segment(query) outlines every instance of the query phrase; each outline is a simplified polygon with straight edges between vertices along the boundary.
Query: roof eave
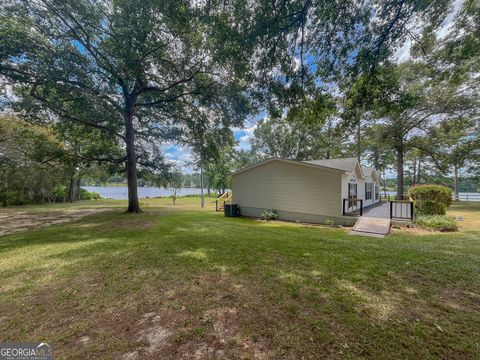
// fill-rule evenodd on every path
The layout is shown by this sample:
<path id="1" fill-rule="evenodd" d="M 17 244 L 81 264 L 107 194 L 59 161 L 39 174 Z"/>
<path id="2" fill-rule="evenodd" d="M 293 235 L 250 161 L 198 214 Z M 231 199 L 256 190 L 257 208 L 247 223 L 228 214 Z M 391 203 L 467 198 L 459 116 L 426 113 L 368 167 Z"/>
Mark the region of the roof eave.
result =
<path id="1" fill-rule="evenodd" d="M 308 163 L 294 160 L 291 160 L 279 158 L 270 158 L 249 166 L 239 170 L 231 174 L 231 176 L 233 176 L 250 170 L 254 168 L 265 164 L 269 162 L 276 161 L 284 162 L 290 164 L 304 166 L 319 170 L 324 170 L 335 173 L 341 174 L 346 173 L 346 171 L 325 166 Z"/>

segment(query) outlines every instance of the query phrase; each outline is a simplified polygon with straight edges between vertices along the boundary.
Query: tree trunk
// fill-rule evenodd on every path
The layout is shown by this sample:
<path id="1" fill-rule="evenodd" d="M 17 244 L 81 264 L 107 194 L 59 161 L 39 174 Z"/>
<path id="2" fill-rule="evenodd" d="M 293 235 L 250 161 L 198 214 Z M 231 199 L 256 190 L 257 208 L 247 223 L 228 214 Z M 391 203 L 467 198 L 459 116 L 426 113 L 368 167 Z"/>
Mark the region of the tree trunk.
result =
<path id="1" fill-rule="evenodd" d="M 77 202 L 78 201 L 81 200 L 80 195 L 81 189 L 80 185 L 81 181 L 80 175 L 77 171 L 76 182 L 76 189 L 77 189 L 75 198 Z"/>
<path id="2" fill-rule="evenodd" d="M 357 157 L 359 162 L 361 162 L 361 120 L 360 118 L 358 122 L 357 133 Z"/>
<path id="3" fill-rule="evenodd" d="M 418 162 L 417 177 L 417 183 L 420 184 L 421 182 L 421 168 L 422 158 L 419 158 Z"/>
<path id="4" fill-rule="evenodd" d="M 454 166 L 454 198 L 457 202 L 458 201 L 459 191 L 459 182 L 458 171 L 458 167 L 455 163 Z"/>
<path id="5" fill-rule="evenodd" d="M 201 158 L 200 163 L 200 178 L 201 196 L 201 206 L 203 209 L 204 205 L 204 184 L 203 167 L 203 161 Z"/>
<path id="6" fill-rule="evenodd" d="M 71 175 L 70 180 L 68 196 L 68 202 L 72 203 L 75 201 L 76 195 L 75 196 L 76 191 L 75 189 L 76 185 L 75 176 L 76 172 L 75 167 Z"/>
<path id="7" fill-rule="evenodd" d="M 384 197 L 387 198 L 386 182 L 386 174 L 384 169 L 383 174 L 383 183 Z"/>
<path id="8" fill-rule="evenodd" d="M 173 204 L 174 206 L 176 203 L 176 197 L 177 189 L 174 189 L 173 200 L 172 198 Z"/>
<path id="9" fill-rule="evenodd" d="M 331 157 L 331 152 L 330 148 L 332 144 L 332 140 L 331 142 L 332 136 L 331 132 L 332 126 L 332 121 L 330 116 L 328 119 L 327 127 L 327 131 L 328 143 L 326 153 L 326 159 L 330 159 Z"/>
<path id="10" fill-rule="evenodd" d="M 414 158 L 413 169 L 413 178 L 412 185 L 415 185 L 417 182 L 417 158 Z"/>
<path id="11" fill-rule="evenodd" d="M 404 152 L 402 147 L 396 147 L 396 163 L 397 177 L 396 198 L 398 200 L 402 200 L 403 198 L 404 182 Z"/>
<path id="12" fill-rule="evenodd" d="M 128 213 L 140 213 L 141 211 L 138 199 L 137 180 L 137 171 L 136 166 L 137 164 L 135 146 L 135 138 L 133 125 L 134 107 L 134 100 L 130 98 L 127 102 L 125 121 L 125 132 L 126 154 L 127 159 L 126 161 L 128 196 L 128 207 L 126 211 Z"/>

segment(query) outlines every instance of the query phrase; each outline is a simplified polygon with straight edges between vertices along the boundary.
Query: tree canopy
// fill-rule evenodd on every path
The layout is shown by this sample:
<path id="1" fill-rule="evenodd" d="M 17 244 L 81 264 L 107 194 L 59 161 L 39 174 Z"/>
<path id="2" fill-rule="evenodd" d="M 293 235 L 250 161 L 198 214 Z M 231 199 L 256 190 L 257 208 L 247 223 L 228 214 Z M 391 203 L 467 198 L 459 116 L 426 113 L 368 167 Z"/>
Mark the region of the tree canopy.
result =
<path id="1" fill-rule="evenodd" d="M 137 191 L 137 175 L 147 173 L 157 178 L 172 176 L 177 173 L 163 157 L 162 146 L 165 142 L 176 142 L 193 148 L 196 167 L 221 191 L 228 185 L 228 173 L 238 166 L 266 156 L 276 156 L 301 160 L 356 155 L 365 157 L 384 170 L 391 162 L 394 154 L 398 176 L 398 196 L 403 195 L 404 158 L 422 159 L 428 156 L 442 172 L 448 157 L 432 149 L 426 135 L 444 138 L 447 123 L 461 131 L 455 121 L 469 118 L 471 129 L 478 129 L 479 4 L 472 0 L 463 1 L 447 35 L 440 36 L 439 31 L 452 8 L 452 0 L 381 0 L 369 1 L 337 0 L 220 1 L 162 0 L 5 0 L 0 6 L 0 81 L 9 88 L 9 103 L 0 103 L 26 121 L 53 129 L 68 153 L 71 182 L 77 168 L 86 168 L 93 163 L 126 172 L 129 197 L 128 212 L 140 212 Z M 252 153 L 234 154 L 233 127 L 239 127 L 261 111 L 269 115 L 255 127 Z M 407 38 L 412 41 L 412 60 L 401 64 L 394 60 L 394 54 Z M 478 138 L 478 130 L 472 130 L 470 136 Z"/>
<path id="2" fill-rule="evenodd" d="M 76 123 L 100 129 L 108 136 L 114 136 L 124 143 L 126 168 L 129 191 L 129 212 L 140 212 L 137 193 L 137 163 L 143 165 L 140 144 L 148 144 L 147 148 L 166 139 L 173 138 L 193 124 L 213 118 L 217 127 L 240 123 L 248 110 L 244 94 L 248 87 L 244 80 L 248 75 L 247 63 L 253 49 L 243 35 L 247 24 L 242 21 L 233 21 L 239 11 L 246 21 L 250 12 L 241 2 L 231 8 L 214 2 L 207 6 L 198 6 L 188 1 L 90 1 L 86 0 L 64 1 L 43 0 L 38 2 L 8 1 L 2 5 L 0 73 L 11 81 L 21 100 L 16 105 L 26 115 L 35 117 L 38 121 Z"/>

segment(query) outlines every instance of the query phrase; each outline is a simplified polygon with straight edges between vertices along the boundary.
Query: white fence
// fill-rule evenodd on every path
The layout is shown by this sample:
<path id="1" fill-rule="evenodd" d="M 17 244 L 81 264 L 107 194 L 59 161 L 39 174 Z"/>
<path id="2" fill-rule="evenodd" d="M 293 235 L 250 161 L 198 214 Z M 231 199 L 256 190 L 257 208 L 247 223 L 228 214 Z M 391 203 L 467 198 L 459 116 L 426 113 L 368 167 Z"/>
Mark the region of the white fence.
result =
<path id="1" fill-rule="evenodd" d="M 459 193 L 457 197 L 457 195 L 453 195 L 453 200 L 456 201 L 475 201 L 480 202 L 480 193 Z"/>

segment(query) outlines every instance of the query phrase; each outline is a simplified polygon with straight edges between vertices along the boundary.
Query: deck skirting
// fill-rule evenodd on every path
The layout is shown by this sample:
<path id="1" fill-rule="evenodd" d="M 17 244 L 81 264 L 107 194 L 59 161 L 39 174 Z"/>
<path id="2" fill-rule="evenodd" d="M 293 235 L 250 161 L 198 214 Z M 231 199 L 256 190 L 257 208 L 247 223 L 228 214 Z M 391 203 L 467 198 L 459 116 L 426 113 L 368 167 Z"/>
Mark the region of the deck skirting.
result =
<path id="1" fill-rule="evenodd" d="M 320 214 L 304 213 L 276 209 L 278 213 L 280 220 L 284 220 L 298 222 L 318 224 L 324 224 L 330 220 L 334 220 L 337 225 L 353 226 L 359 217 L 353 216 L 346 216 L 338 215 L 336 216 Z M 254 217 L 261 217 L 263 212 L 267 209 L 262 208 L 250 207 L 240 205 L 241 216 Z"/>

